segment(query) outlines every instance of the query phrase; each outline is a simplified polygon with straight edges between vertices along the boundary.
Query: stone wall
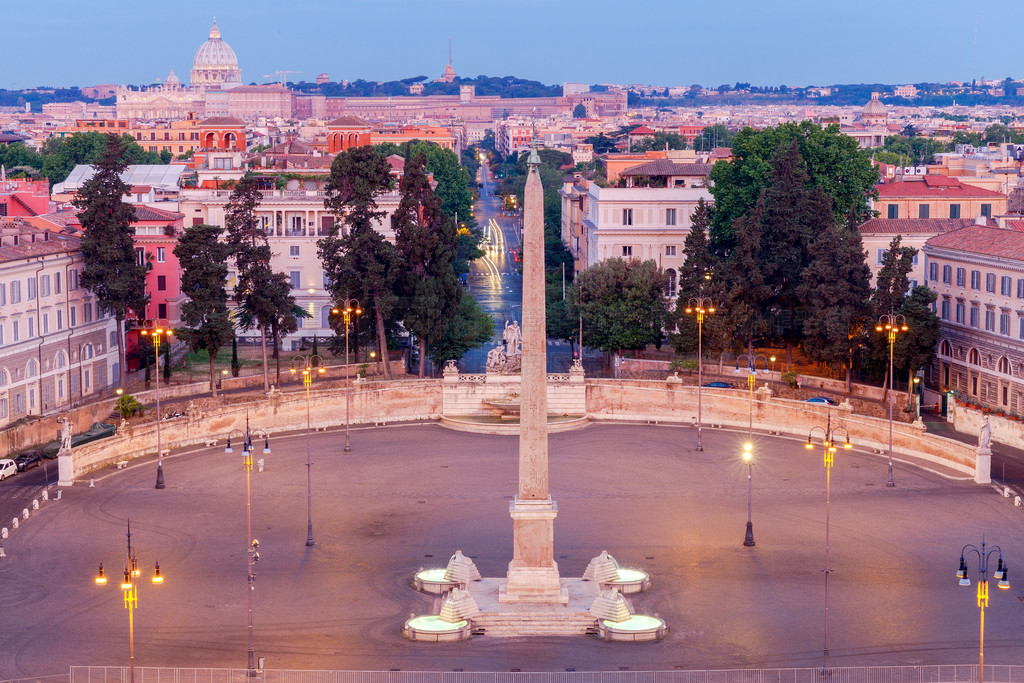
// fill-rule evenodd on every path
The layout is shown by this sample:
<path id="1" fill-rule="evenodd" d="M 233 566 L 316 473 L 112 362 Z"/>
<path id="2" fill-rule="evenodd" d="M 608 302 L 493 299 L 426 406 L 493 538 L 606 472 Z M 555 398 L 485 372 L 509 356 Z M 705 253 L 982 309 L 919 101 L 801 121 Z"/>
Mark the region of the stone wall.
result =
<path id="1" fill-rule="evenodd" d="M 7 457 L 33 447 L 37 447 L 60 438 L 61 425 L 57 422 L 57 418 L 63 416 L 71 421 L 74 433 L 85 431 L 95 422 L 110 422 L 110 415 L 114 408 L 114 400 L 102 400 L 94 403 L 89 403 L 61 413 L 48 415 L 22 424 L 15 424 L 0 432 L 0 457 Z"/>
<path id="2" fill-rule="evenodd" d="M 517 400 L 520 392 L 520 375 L 504 375 L 496 373 L 476 374 L 465 374 L 446 372 L 443 382 L 443 396 L 444 414 L 448 416 L 481 416 L 498 414 L 497 410 L 488 406 L 485 401 Z M 586 415 L 586 390 L 582 373 L 547 374 L 547 411 L 549 415 Z"/>

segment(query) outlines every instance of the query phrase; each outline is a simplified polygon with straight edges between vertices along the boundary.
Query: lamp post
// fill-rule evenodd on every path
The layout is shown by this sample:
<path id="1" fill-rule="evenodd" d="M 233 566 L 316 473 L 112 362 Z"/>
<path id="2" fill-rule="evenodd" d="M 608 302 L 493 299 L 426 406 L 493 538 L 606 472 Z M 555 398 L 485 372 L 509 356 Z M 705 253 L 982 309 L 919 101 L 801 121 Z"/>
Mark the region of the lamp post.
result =
<path id="1" fill-rule="evenodd" d="M 775 381 L 774 378 L 774 365 L 777 359 L 775 355 L 771 355 L 769 359 L 771 363 L 771 368 L 772 378 L 771 380 L 773 384 L 773 386 Z"/>
<path id="2" fill-rule="evenodd" d="M 706 315 L 715 313 L 716 310 L 711 299 L 703 295 L 703 283 L 701 284 L 701 293 L 696 297 L 690 297 L 685 313 L 695 315 L 698 323 L 698 405 L 697 438 L 696 451 L 703 451 L 702 439 L 702 326 Z M 704 275 L 704 281 L 710 280 L 710 272 Z"/>
<path id="3" fill-rule="evenodd" d="M 169 328 L 167 320 L 146 320 L 140 334 L 151 337 L 154 345 L 156 360 L 156 404 L 157 418 L 156 422 L 158 459 L 157 476 L 155 489 L 164 489 L 165 485 L 163 473 L 162 456 L 161 423 L 162 418 L 160 404 L 160 369 L 159 364 L 160 343 L 163 336 L 171 337 L 172 332 Z"/>
<path id="4" fill-rule="evenodd" d="M 250 430 L 248 415 L 246 415 L 246 430 L 234 429 L 228 434 L 225 453 L 232 453 L 231 440 L 232 436 L 241 437 L 243 441 L 243 464 L 246 475 L 246 512 L 247 534 L 247 584 L 249 589 L 248 594 L 248 641 L 247 664 L 247 677 L 253 678 L 257 676 L 254 647 L 253 596 L 255 579 L 254 564 L 259 558 L 258 550 L 259 544 L 258 540 L 252 538 L 251 525 L 251 494 L 250 475 L 253 463 L 252 458 L 253 445 L 252 440 L 253 435 L 264 438 L 263 454 L 271 453 L 269 446 L 269 435 L 266 431 L 258 429 Z"/>
<path id="5" fill-rule="evenodd" d="M 825 610 L 824 633 L 824 662 L 823 671 L 827 673 L 830 669 L 829 636 L 829 576 L 831 572 L 830 561 L 830 474 L 836 450 L 835 443 L 835 437 L 840 431 L 845 438 L 844 449 L 852 448 L 847 430 L 841 427 L 831 428 L 831 415 L 829 410 L 827 427 L 814 426 L 810 429 L 805 447 L 809 450 L 815 448 L 811 438 L 819 430 L 822 434 L 822 444 L 824 455 L 824 466 L 826 470 L 825 544 L 825 595 L 824 602 Z"/>
<path id="6" fill-rule="evenodd" d="M 349 337 L 350 323 L 353 316 L 361 315 L 362 311 L 358 299 L 350 298 L 345 300 L 332 309 L 333 314 L 342 314 L 345 325 L 345 358 L 346 362 L 345 375 L 346 397 L 345 440 L 344 452 L 350 452 L 350 406 L 351 400 L 350 396 L 349 359 Z"/>
<path id="7" fill-rule="evenodd" d="M 739 364 L 741 359 L 746 358 L 748 362 L 748 371 L 747 380 L 749 391 L 748 437 L 748 440 L 752 439 L 752 413 L 754 393 L 754 389 L 756 381 L 756 366 L 758 359 L 763 359 L 765 363 L 765 368 L 766 372 L 768 360 L 763 354 L 750 355 L 752 354 L 743 354 L 736 359 L 736 372 L 739 372 Z"/>
<path id="8" fill-rule="evenodd" d="M 887 487 L 894 487 L 893 470 L 893 362 L 894 342 L 898 334 L 907 332 L 909 328 L 906 323 L 906 318 L 901 314 L 887 314 L 880 316 L 875 332 L 886 334 L 889 346 L 888 393 L 889 444 L 888 453 L 888 476 Z"/>
<path id="9" fill-rule="evenodd" d="M 142 572 L 138 567 L 138 550 L 132 545 L 129 519 L 127 535 L 127 548 L 124 558 L 123 580 L 120 586 L 124 596 L 124 605 L 129 615 L 129 659 L 130 683 L 134 683 L 135 679 L 134 654 L 134 611 L 138 606 L 138 587 L 136 579 Z M 160 585 L 163 581 L 163 577 L 160 572 L 159 562 L 154 558 L 154 574 L 151 579 L 153 584 Z M 106 585 L 107 579 L 104 573 L 103 563 L 101 561 L 94 581 L 98 585 Z"/>
<path id="10" fill-rule="evenodd" d="M 311 421 L 310 410 L 310 389 L 314 373 L 324 374 L 325 370 L 322 357 L 317 354 L 312 354 L 308 356 L 293 356 L 290 372 L 295 375 L 298 371 L 296 364 L 297 359 L 302 362 L 303 383 L 306 391 L 307 415 L 306 455 L 307 479 L 307 535 L 306 546 L 311 548 L 314 544 L 311 516 L 311 467 L 310 426 Z"/>
<path id="11" fill-rule="evenodd" d="M 752 443 L 748 441 L 743 447 L 742 459 L 746 462 L 748 470 L 748 518 L 746 526 L 746 531 L 743 545 L 747 547 L 755 546 L 755 542 L 752 527 Z"/>
<path id="12" fill-rule="evenodd" d="M 1008 566 L 999 546 L 993 546 L 987 550 L 984 539 L 980 548 L 972 544 L 965 545 L 961 551 L 957 575 L 960 586 L 971 586 L 965 556 L 972 553 L 977 556 L 979 577 L 977 591 L 977 601 L 980 612 L 979 676 L 978 682 L 983 683 L 984 671 L 984 639 L 985 609 L 988 604 L 989 593 L 988 588 L 988 569 L 990 557 L 994 555 L 998 558 L 997 567 L 992 577 L 998 581 L 997 587 L 1007 591 L 1010 587 L 1008 579 Z"/>

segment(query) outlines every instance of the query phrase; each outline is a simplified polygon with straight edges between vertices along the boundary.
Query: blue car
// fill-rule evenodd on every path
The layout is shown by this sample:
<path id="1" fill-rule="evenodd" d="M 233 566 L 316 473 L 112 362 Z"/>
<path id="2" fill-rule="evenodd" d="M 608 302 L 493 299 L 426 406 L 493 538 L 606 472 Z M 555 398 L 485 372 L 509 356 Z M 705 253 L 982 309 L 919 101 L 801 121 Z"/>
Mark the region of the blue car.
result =
<path id="1" fill-rule="evenodd" d="M 832 406 L 838 405 L 837 401 L 831 398 L 819 396 L 803 400 L 804 402 L 820 404 L 826 404 Z"/>
<path id="2" fill-rule="evenodd" d="M 715 388 L 732 388 L 732 385 L 728 383 L 720 381 L 716 381 L 708 383 L 701 386 Z"/>

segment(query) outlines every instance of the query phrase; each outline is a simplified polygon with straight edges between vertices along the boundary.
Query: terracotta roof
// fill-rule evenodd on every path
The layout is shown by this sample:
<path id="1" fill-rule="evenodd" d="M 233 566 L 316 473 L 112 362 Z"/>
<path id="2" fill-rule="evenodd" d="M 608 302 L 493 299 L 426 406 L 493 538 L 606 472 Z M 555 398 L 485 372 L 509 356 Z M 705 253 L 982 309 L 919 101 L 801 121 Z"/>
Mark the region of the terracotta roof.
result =
<path id="1" fill-rule="evenodd" d="M 202 120 L 199 125 L 202 127 L 225 126 L 240 126 L 245 127 L 245 122 L 235 117 L 227 117 L 214 117 Z"/>
<path id="2" fill-rule="evenodd" d="M 401 155 L 393 154 L 387 157 L 387 161 L 394 171 L 404 171 L 405 159 Z"/>
<path id="3" fill-rule="evenodd" d="M 290 139 L 273 146 L 263 152 L 269 154 L 312 154 L 314 150 L 307 144 L 297 140 Z"/>
<path id="4" fill-rule="evenodd" d="M 47 237 L 45 241 L 28 242 L 21 240 L 19 245 L 0 245 L 0 262 L 16 261 L 40 256 L 77 251 L 81 247 L 79 238 L 69 235 L 58 233 L 47 232 Z"/>
<path id="5" fill-rule="evenodd" d="M 940 218 L 918 219 L 905 218 L 899 219 L 873 218 L 862 224 L 859 229 L 862 234 L 943 234 L 954 230 L 958 230 L 975 224 L 974 219 L 956 219 Z"/>
<path id="6" fill-rule="evenodd" d="M 327 125 L 328 127 L 355 128 L 371 128 L 370 124 L 366 121 L 358 117 L 354 116 L 345 115 L 331 121 Z"/>
<path id="7" fill-rule="evenodd" d="M 1016 260 L 1024 262 L 1024 235 L 1019 231 L 974 225 L 933 237 L 926 241 L 926 246 L 945 248 L 976 254 Z"/>
<path id="8" fill-rule="evenodd" d="M 154 221 L 171 222 L 179 220 L 184 218 L 184 214 L 180 213 L 151 207 L 143 205 L 135 205 L 135 220 L 139 222 L 150 222 Z"/>
<path id="9" fill-rule="evenodd" d="M 152 187 L 148 185 L 133 185 L 130 189 L 130 194 L 147 194 L 151 191 Z"/>
<path id="10" fill-rule="evenodd" d="M 925 181 L 901 181 L 875 185 L 879 199 L 904 197 L 943 198 L 1005 198 L 1004 194 L 997 192 L 962 184 L 954 178 L 946 178 L 953 183 L 938 181 L 932 183 Z M 924 179 L 932 176 L 923 176 Z"/>
<path id="11" fill-rule="evenodd" d="M 620 176 L 699 176 L 706 177 L 710 174 L 712 165 L 701 163 L 679 163 L 666 159 L 658 159 L 636 166 L 630 167 L 621 172 Z"/>
<path id="12" fill-rule="evenodd" d="M 642 125 L 630 131 L 629 135 L 633 136 L 638 135 L 655 135 L 656 131 L 646 126 Z"/>

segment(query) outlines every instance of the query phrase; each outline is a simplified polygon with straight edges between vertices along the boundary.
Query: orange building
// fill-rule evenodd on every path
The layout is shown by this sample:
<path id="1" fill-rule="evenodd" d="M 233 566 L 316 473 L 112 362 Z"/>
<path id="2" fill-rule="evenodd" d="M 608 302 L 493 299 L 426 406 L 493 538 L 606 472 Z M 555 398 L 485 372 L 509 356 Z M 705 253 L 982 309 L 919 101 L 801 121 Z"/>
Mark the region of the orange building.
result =
<path id="1" fill-rule="evenodd" d="M 336 154 L 354 147 L 371 144 L 372 134 L 372 128 L 370 124 L 361 118 L 353 116 L 342 116 L 331 121 L 327 124 L 328 132 L 328 138 L 327 151 L 332 154 Z"/>

